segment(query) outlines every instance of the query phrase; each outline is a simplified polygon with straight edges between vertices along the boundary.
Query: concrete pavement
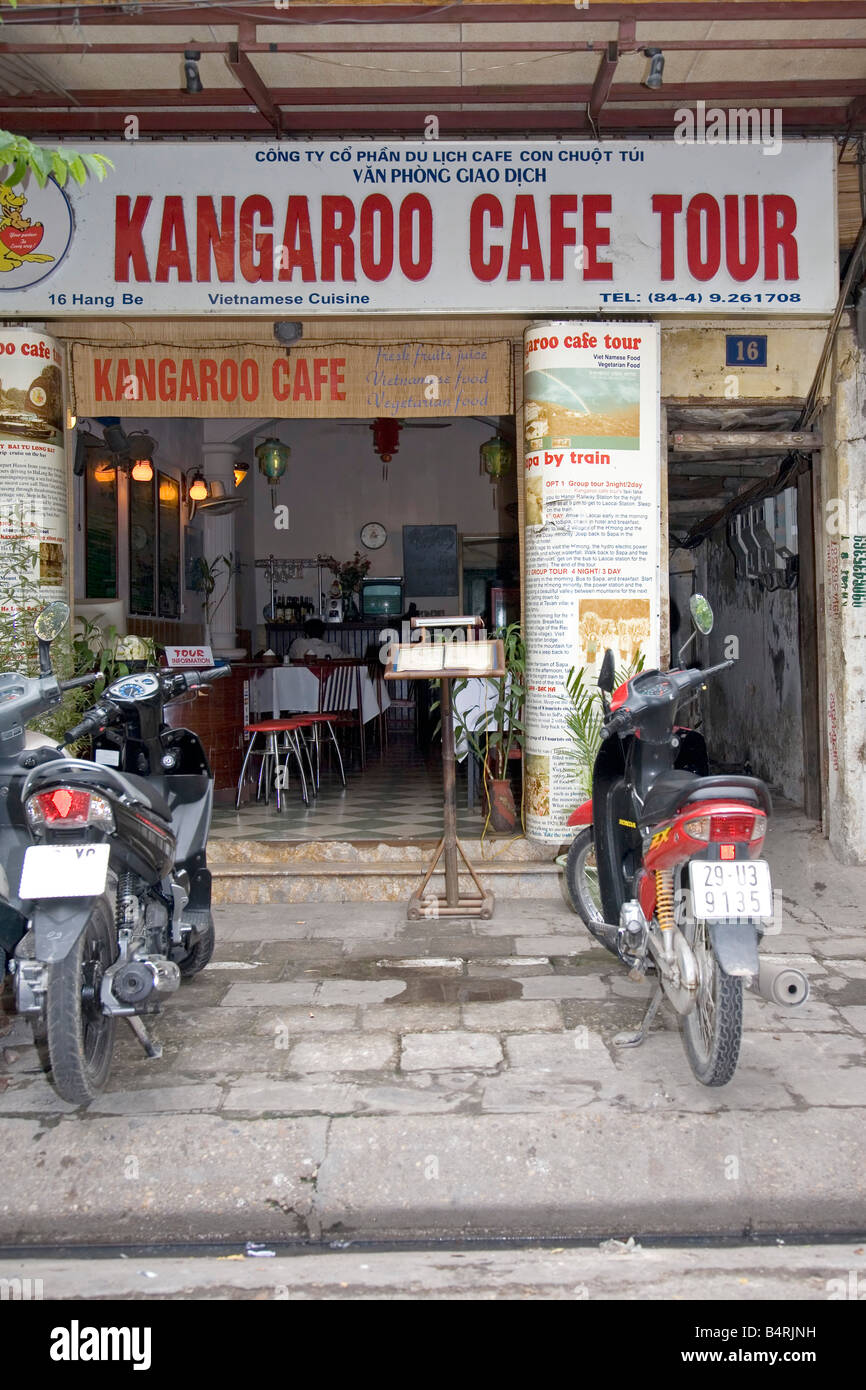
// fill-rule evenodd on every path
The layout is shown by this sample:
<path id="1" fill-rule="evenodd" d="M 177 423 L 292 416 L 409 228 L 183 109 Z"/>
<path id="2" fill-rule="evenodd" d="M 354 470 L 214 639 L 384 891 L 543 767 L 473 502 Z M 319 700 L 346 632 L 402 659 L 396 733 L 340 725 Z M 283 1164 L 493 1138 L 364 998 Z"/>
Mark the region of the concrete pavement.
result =
<path id="1" fill-rule="evenodd" d="M 165 1048 L 163 1060 L 149 1063 L 124 1029 L 107 1093 L 80 1114 L 58 1099 L 42 1073 L 24 1021 L 12 1018 L 1 1041 L 0 1109 L 5 1156 L 0 1238 L 5 1244 L 219 1240 L 324 1240 L 516 1235 L 549 1237 L 824 1232 L 859 1235 L 866 1227 L 866 1070 L 866 939 L 862 910 L 866 871 L 838 866 L 814 826 L 791 814 L 777 818 L 767 851 L 785 902 L 779 933 L 766 938 L 766 950 L 806 969 L 814 992 L 808 1004 L 791 1013 L 747 996 L 741 1067 L 728 1087 L 708 1091 L 691 1075 L 673 1016 L 665 1011 L 643 1049 L 617 1052 L 611 1038 L 640 1019 L 645 992 L 586 933 L 564 902 L 500 901 L 492 921 L 407 922 L 403 903 L 226 906 L 218 910 L 218 952 L 210 968 L 170 999 L 155 1028 Z"/>
<path id="2" fill-rule="evenodd" d="M 731 1249 L 630 1247 L 625 1242 L 597 1248 L 438 1249 L 425 1251 L 338 1250 L 288 1256 L 274 1254 L 168 1257 L 145 1255 L 99 1259 L 0 1258 L 0 1280 L 22 1280 L 21 1289 L 46 1300 L 176 1299 L 319 1300 L 620 1300 L 643 1302 L 657 1300 L 747 1303 L 764 1300 L 847 1303 L 840 1324 L 857 1336 L 851 1304 L 866 1295 L 866 1248 L 851 1245 L 742 1247 Z M 668 1335 L 668 1345 L 691 1346 L 689 1320 L 679 1319 Z M 814 1349 L 815 1341 L 787 1341 L 783 1349 Z M 814 1320 L 800 1309 L 788 1322 L 803 1326 Z M 821 1338 L 819 1360 L 826 1370 L 826 1349 Z M 88 1316 L 98 1321 L 100 1312 L 94 1308 Z"/>

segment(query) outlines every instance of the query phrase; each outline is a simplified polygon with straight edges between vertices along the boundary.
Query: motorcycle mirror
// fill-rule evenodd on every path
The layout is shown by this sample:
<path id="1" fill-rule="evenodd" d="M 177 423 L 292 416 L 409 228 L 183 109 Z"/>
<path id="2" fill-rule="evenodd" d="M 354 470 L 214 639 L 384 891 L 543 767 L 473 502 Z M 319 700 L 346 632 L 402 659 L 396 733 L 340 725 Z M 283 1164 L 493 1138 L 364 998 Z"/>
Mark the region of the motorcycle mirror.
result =
<path id="1" fill-rule="evenodd" d="M 613 692 L 615 685 L 615 659 L 612 649 L 606 649 L 597 682 L 598 688 L 608 694 Z"/>
<path id="2" fill-rule="evenodd" d="M 48 642 L 54 641 L 66 625 L 70 616 L 70 609 L 67 603 L 60 601 L 49 603 L 39 614 L 34 622 L 34 631 L 39 641 Z"/>
<path id="3" fill-rule="evenodd" d="M 690 612 L 695 626 L 701 634 L 708 635 L 712 630 L 714 623 L 714 615 L 711 605 L 703 595 L 697 593 L 692 595 L 689 601 Z"/>

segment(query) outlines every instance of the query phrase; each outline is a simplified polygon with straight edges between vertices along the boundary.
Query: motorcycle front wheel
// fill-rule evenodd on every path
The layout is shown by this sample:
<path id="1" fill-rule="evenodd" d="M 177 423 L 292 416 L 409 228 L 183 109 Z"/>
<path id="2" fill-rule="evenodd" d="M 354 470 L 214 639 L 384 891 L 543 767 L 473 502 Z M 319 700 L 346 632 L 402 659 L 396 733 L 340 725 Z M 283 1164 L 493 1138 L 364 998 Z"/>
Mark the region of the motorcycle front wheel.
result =
<path id="1" fill-rule="evenodd" d="M 591 934 L 613 954 L 617 953 L 609 932 L 605 927 L 596 862 L 592 827 L 587 827 L 578 833 L 569 849 L 565 866 L 565 879 L 571 905 Z"/>
<path id="2" fill-rule="evenodd" d="M 694 1074 L 701 1083 L 708 1086 L 719 1086 L 728 1084 L 736 1069 L 742 1039 L 743 985 L 742 979 L 729 976 L 721 968 L 714 953 L 707 923 L 702 920 L 691 920 L 684 925 L 685 936 L 696 957 L 699 976 L 698 993 L 694 1008 L 682 1020 L 685 1049 Z"/>
<path id="3" fill-rule="evenodd" d="M 111 1067 L 116 1018 L 103 1012 L 100 998 L 103 975 L 117 957 L 114 917 L 109 901 L 103 897 L 95 902 L 89 918 L 76 943 L 64 958 L 50 966 L 45 1006 L 44 1037 L 54 1086 L 63 1099 L 79 1106 L 89 1105 L 103 1089 Z"/>

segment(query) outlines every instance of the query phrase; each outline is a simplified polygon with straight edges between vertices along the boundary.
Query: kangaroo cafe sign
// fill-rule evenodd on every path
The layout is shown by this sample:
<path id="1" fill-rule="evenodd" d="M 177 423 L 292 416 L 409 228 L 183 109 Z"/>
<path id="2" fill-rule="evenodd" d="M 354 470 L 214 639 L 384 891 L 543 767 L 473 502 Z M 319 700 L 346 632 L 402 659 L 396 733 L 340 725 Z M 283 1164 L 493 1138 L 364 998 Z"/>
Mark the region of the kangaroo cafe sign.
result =
<path id="1" fill-rule="evenodd" d="M 115 143 L 91 147 L 111 157 L 116 167 L 103 182 L 62 190 L 52 181 L 41 191 L 28 181 L 22 194 L 0 189 L 0 291 L 16 291 L 1 312 L 25 317 L 72 316 L 321 315 L 471 312 L 657 314 L 750 314 L 831 313 L 836 298 L 835 153 L 832 140 L 763 142 L 739 125 L 724 143 L 685 137 L 673 142 L 308 142 Z"/>
<path id="2" fill-rule="evenodd" d="M 71 354 L 72 395 L 78 415 L 175 416 L 182 405 L 183 413 L 200 417 L 291 416 L 321 418 L 355 416 L 468 416 L 480 413 L 509 413 L 513 410 L 510 342 L 433 343 L 407 342 L 361 346 L 318 343 L 302 350 L 271 349 L 247 343 L 205 348 L 173 348 L 158 344 L 100 348 L 74 342 Z"/>

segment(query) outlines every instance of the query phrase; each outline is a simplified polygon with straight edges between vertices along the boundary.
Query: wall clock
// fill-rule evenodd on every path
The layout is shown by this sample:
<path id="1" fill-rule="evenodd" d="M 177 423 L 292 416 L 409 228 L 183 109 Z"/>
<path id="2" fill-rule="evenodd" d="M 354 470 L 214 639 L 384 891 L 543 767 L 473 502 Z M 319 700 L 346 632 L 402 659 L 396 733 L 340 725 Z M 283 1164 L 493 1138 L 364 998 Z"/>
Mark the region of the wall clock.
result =
<path id="1" fill-rule="evenodd" d="M 360 532 L 360 538 L 363 545 L 368 549 L 377 550 L 385 544 L 388 534 L 385 526 L 377 522 L 369 522 L 364 525 Z"/>

